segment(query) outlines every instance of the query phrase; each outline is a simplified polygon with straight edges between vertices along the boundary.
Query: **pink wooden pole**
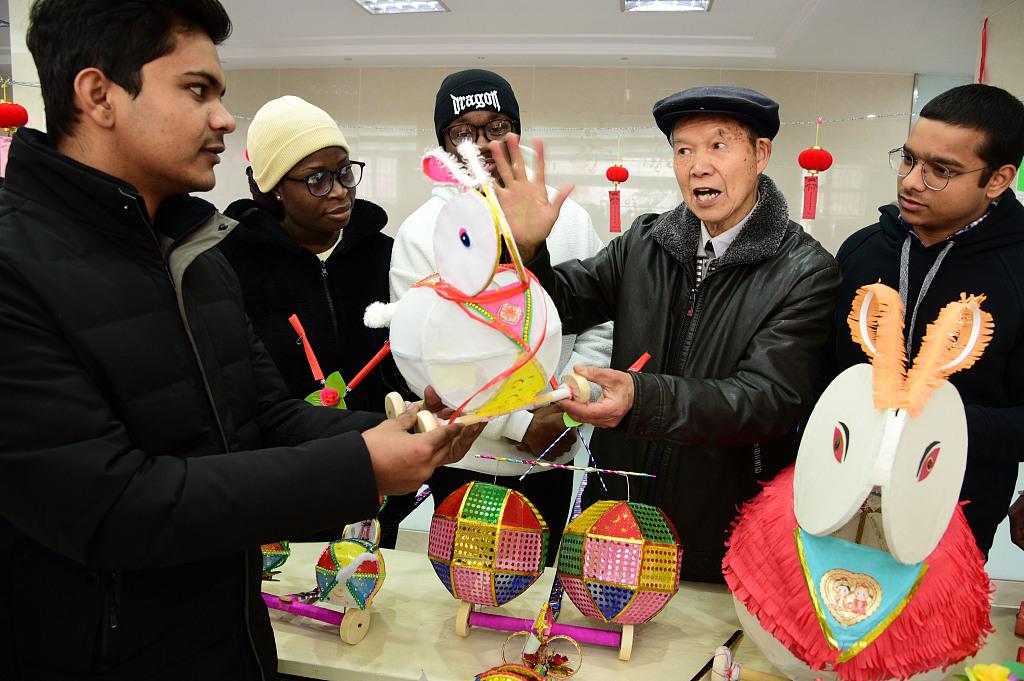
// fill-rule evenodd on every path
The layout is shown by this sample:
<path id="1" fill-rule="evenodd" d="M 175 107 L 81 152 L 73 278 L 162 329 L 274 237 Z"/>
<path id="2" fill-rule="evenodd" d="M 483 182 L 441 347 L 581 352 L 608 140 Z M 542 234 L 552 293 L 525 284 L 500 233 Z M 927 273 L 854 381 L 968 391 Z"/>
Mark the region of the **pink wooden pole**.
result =
<path id="1" fill-rule="evenodd" d="M 285 601 L 274 595 L 263 592 L 262 597 L 269 608 L 283 611 L 303 616 L 340 627 L 345 613 L 334 610 L 298 601 Z"/>
<path id="2" fill-rule="evenodd" d="M 620 632 L 554 623 L 550 634 L 569 636 L 578 642 L 619 648 L 621 640 Z M 514 632 L 525 631 L 531 631 L 535 621 L 474 611 L 470 613 L 469 622 L 471 626 L 478 626 L 494 630 Z"/>

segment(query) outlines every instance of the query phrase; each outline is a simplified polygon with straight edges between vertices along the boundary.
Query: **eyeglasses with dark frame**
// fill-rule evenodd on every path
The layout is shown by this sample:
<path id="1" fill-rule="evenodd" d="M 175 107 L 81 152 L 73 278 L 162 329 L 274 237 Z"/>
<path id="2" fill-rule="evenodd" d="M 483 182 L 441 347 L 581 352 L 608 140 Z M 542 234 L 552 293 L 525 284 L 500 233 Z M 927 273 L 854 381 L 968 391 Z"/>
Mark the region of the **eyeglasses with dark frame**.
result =
<path id="1" fill-rule="evenodd" d="M 363 168 L 367 164 L 357 161 L 350 161 L 335 171 L 320 170 L 304 178 L 295 178 L 284 176 L 283 179 L 305 183 L 311 195 L 315 197 L 321 197 L 327 195 L 333 188 L 335 177 L 342 186 L 350 189 L 356 187 L 361 181 Z"/>
<path id="2" fill-rule="evenodd" d="M 442 132 L 447 134 L 453 145 L 457 146 L 461 143 L 467 141 L 475 141 L 479 135 L 479 131 L 483 129 L 485 137 L 490 141 L 502 141 L 512 130 L 514 126 L 518 121 L 505 118 L 498 118 L 481 125 L 465 123 L 455 125 L 442 129 Z"/>
<path id="3" fill-rule="evenodd" d="M 922 166 L 922 179 L 926 187 L 935 191 L 942 191 L 948 184 L 950 179 L 958 176 L 991 169 L 991 166 L 960 172 L 952 171 L 943 165 L 932 161 L 925 161 L 916 158 L 903 147 L 894 149 L 889 152 L 889 162 L 892 172 L 899 177 L 906 177 L 911 173 L 915 165 L 920 162 Z"/>

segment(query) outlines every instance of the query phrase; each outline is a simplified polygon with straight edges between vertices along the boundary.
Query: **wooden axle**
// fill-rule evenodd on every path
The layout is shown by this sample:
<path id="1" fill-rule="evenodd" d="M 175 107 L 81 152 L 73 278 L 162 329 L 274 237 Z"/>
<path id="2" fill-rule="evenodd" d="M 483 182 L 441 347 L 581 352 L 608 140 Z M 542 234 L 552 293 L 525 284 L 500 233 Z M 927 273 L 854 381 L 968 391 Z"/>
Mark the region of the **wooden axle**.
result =
<path id="1" fill-rule="evenodd" d="M 570 398 L 581 403 L 589 403 L 590 395 L 590 386 L 588 381 L 575 373 L 569 373 L 562 377 L 562 385 L 550 392 L 538 395 L 532 403 L 524 405 L 515 411 L 538 407 L 561 400 Z M 385 399 L 385 412 L 389 418 L 394 418 L 406 411 L 406 404 L 400 395 L 396 391 L 387 395 Z M 417 414 L 416 432 L 427 432 L 437 428 L 439 421 L 433 414 L 421 409 Z M 505 413 L 483 417 L 477 414 L 465 414 L 457 418 L 456 422 L 469 425 L 490 420 Z M 411 403 L 422 408 L 423 400 Z"/>

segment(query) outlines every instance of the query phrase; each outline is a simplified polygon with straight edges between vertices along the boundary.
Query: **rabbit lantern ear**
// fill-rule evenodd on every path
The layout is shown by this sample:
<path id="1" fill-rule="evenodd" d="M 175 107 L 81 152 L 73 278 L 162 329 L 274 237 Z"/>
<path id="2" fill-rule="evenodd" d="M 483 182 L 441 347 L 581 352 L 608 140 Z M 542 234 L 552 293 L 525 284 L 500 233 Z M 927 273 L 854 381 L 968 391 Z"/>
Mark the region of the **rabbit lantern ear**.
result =
<path id="1" fill-rule="evenodd" d="M 967 426 L 963 406 L 956 389 L 943 378 L 971 364 L 980 355 L 991 334 L 991 318 L 978 307 L 983 297 L 964 298 L 947 306 L 925 335 L 911 372 L 903 372 L 902 306 L 894 291 L 878 284 L 860 290 L 849 321 L 855 338 L 872 357 L 873 365 L 857 365 L 840 374 L 821 396 L 805 428 L 797 460 L 794 482 L 794 509 L 801 528 L 818 536 L 832 533 L 851 520 L 874 485 L 882 489 L 883 526 L 890 551 L 897 560 L 910 565 L 921 561 L 930 554 L 943 536 L 957 504 L 967 455 Z"/>

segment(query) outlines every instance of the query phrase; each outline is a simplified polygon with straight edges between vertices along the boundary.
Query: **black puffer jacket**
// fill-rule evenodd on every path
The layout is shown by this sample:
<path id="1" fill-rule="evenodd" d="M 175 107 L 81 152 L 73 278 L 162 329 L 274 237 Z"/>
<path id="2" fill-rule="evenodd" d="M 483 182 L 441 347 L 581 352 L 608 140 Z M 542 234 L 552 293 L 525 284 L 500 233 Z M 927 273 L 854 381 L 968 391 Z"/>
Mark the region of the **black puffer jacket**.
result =
<path id="1" fill-rule="evenodd" d="M 292 397 L 304 398 L 321 387 L 314 379 L 304 351 L 288 319 L 296 313 L 325 375 L 338 371 L 349 382 L 388 341 L 388 329 L 368 329 L 363 322 L 364 309 L 372 302 L 389 300 L 388 278 L 393 240 L 380 232 L 387 222 L 385 210 L 372 203 L 356 199 L 351 219 L 333 253 L 324 261 L 292 239 L 274 216 L 248 199 L 233 202 L 224 213 L 240 223 L 219 246 L 237 273 L 242 287 L 246 310 L 257 333 L 285 379 Z M 345 399 L 349 409 L 383 412 L 386 393 L 405 387 L 389 354 Z"/>
<path id="2" fill-rule="evenodd" d="M 379 422 L 380 416 L 313 407 L 287 397 L 285 385 L 246 321 L 235 274 L 214 245 L 233 225 L 205 202 L 185 196 L 165 199 L 152 226 L 136 189 L 53 151 L 42 133 L 22 128 L 15 134 L 0 203 L 0 523 L 0 560 L 5 572 L 4 598 L 0 599 L 0 668 L 5 679 L 185 679 L 272 679 L 277 675 L 273 639 L 260 591 L 260 544 L 374 515 L 378 502 L 369 454 L 358 432 Z"/>
<path id="3" fill-rule="evenodd" d="M 611 368 L 625 371 L 646 351 L 653 356 L 640 373 L 634 373 L 635 405 L 615 430 L 595 430 L 592 449 L 600 467 L 654 473 L 655 479 L 632 479 L 627 490 L 626 478 L 604 475 L 608 493 L 595 483 L 587 486 L 586 503 L 602 498 L 630 499 L 660 506 L 675 524 L 683 545 L 683 575 L 686 579 L 721 581 L 727 532 L 740 504 L 760 492 L 758 481 L 768 480 L 796 457 L 796 426 L 808 408 L 819 353 L 841 280 L 835 259 L 788 217 L 785 199 L 768 177 L 760 176 L 759 201 L 740 234 L 722 257 L 716 260 L 694 297 L 692 290 L 701 223 L 683 204 L 666 214 L 640 216 L 625 234 L 588 261 L 561 264 L 551 270 L 543 250 L 528 264 L 555 299 L 566 332 L 576 333 L 609 319 L 615 322 Z"/>

